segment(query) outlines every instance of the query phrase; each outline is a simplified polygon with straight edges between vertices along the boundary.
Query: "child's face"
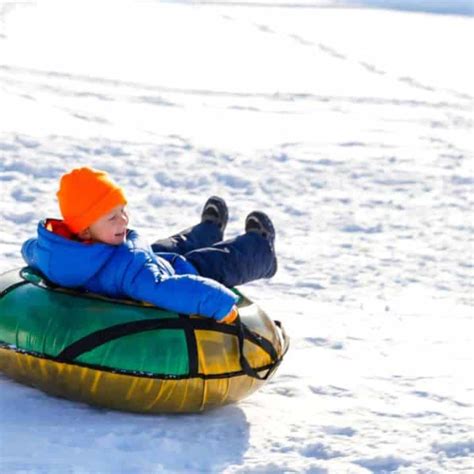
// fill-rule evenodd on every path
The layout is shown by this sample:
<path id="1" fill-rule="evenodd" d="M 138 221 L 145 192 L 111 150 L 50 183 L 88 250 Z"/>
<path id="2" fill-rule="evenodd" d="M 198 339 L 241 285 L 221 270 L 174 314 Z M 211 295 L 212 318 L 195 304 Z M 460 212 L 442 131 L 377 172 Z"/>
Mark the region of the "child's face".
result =
<path id="1" fill-rule="evenodd" d="M 124 205 L 118 205 L 91 225 L 79 236 L 85 239 L 112 245 L 120 245 L 126 240 L 126 232 L 129 219 Z"/>

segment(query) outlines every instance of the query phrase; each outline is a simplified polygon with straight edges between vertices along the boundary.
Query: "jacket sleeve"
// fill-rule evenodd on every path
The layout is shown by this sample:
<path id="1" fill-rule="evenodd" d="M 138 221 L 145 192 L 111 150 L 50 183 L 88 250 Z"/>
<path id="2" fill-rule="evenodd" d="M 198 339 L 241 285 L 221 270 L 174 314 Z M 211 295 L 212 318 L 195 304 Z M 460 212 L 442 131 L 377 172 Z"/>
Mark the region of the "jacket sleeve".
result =
<path id="1" fill-rule="evenodd" d="M 197 314 L 219 320 L 229 313 L 238 298 L 231 290 L 213 280 L 194 275 L 163 275 L 153 261 L 148 261 L 136 272 L 130 271 L 126 273 L 122 281 L 122 292 L 131 298 L 151 303 L 168 310 L 186 314 Z"/>
<path id="2" fill-rule="evenodd" d="M 177 274 L 181 275 L 182 274 L 187 274 L 198 275 L 197 271 L 192 264 L 187 261 L 183 256 L 175 253 L 170 253 L 160 252 L 155 254 L 164 259 L 170 263 Z"/>

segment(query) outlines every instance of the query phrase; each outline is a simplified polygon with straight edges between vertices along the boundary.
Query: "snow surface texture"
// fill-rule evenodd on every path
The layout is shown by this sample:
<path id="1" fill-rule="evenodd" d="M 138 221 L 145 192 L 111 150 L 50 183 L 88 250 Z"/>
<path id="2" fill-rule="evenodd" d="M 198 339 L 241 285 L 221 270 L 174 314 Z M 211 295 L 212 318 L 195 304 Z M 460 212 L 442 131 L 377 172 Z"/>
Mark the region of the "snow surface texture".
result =
<path id="1" fill-rule="evenodd" d="M 244 290 L 285 326 L 293 343 L 275 378 L 256 394 L 238 404 L 201 415 L 171 416 L 140 416 L 102 410 L 51 397 L 0 376 L 0 473 L 306 472 L 311 473 L 435 473 L 474 472 L 474 384 L 472 375 L 473 208 L 472 113 L 474 100 L 472 59 L 473 17 L 340 7 L 342 2 L 162 2 L 45 2 L 0 3 L 0 255 L 2 272 L 23 265 L 19 253 L 21 242 L 34 234 L 38 219 L 59 215 L 54 195 L 60 175 L 76 165 L 91 165 L 109 171 L 128 192 L 133 226 L 150 239 L 165 236 L 196 221 L 206 198 L 212 193 L 226 197 L 230 208 L 229 237 L 241 232 L 246 214 L 255 208 L 267 211 L 276 223 L 280 269 L 274 280 L 245 285 Z M 432 11 L 467 14 L 471 2 L 398 2 L 391 2 L 395 8 L 434 5 Z"/>

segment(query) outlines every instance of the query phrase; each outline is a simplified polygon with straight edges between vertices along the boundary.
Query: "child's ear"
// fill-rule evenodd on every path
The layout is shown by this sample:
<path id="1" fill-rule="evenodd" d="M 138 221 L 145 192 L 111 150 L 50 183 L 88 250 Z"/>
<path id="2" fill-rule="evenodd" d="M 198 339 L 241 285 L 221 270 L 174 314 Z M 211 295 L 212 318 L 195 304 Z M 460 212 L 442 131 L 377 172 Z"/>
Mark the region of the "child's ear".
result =
<path id="1" fill-rule="evenodd" d="M 87 228 L 83 230 L 78 233 L 78 237 L 82 240 L 91 240 L 91 234 L 90 229 L 88 226 Z"/>

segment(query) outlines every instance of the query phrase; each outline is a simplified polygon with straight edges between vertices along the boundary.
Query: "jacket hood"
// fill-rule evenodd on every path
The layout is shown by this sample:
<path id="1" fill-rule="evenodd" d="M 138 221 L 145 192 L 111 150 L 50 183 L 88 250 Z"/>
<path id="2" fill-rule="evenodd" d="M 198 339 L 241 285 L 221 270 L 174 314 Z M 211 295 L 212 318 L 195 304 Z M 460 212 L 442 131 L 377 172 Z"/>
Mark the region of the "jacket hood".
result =
<path id="1" fill-rule="evenodd" d="M 91 243 L 72 240 L 63 234 L 53 232 L 55 225 L 61 227 L 61 221 L 53 220 L 46 220 L 38 222 L 38 235 L 34 257 L 34 266 L 38 267 L 51 281 L 58 282 L 67 287 L 82 286 L 98 272 L 117 250 L 118 246 L 99 243 Z"/>

